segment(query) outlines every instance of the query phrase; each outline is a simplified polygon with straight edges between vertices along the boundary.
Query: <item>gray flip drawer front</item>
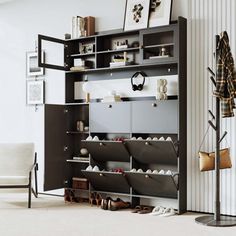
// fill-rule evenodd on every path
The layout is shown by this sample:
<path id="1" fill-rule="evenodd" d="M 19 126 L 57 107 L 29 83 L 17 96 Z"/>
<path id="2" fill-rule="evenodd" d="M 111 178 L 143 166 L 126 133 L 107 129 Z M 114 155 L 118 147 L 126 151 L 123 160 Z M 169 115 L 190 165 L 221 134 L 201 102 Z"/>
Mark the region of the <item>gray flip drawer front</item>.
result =
<path id="1" fill-rule="evenodd" d="M 130 117 L 131 105 L 130 103 L 122 102 L 118 102 L 116 103 L 94 103 L 90 104 L 90 132 L 107 133 L 130 133 L 131 131 Z"/>
<path id="2" fill-rule="evenodd" d="M 123 143 L 124 142 L 114 141 L 83 141 L 83 145 L 89 152 L 94 160 L 105 162 L 106 161 L 112 161 L 129 162 L 130 160 L 130 156 L 126 148 Z"/>
<path id="3" fill-rule="evenodd" d="M 178 133 L 178 100 L 167 100 L 165 101 L 150 101 L 132 102 L 132 132 L 135 133 Z"/>
<path id="4" fill-rule="evenodd" d="M 93 186 L 94 190 L 101 191 L 111 192 L 122 193 L 130 193 L 130 187 L 124 175 L 120 173 L 105 172 L 101 172 L 91 171 L 82 170 L 82 172 L 84 175 L 89 181 L 92 186 Z"/>
<path id="5" fill-rule="evenodd" d="M 172 142 L 170 141 L 151 141 L 131 140 L 126 142 L 129 152 L 134 159 L 140 163 L 149 164 L 153 163 L 177 166 L 178 161 L 177 158 L 177 154 L 174 146 Z"/>
<path id="6" fill-rule="evenodd" d="M 129 183 L 133 189 L 134 190 L 134 194 L 150 196 L 163 197 L 173 198 L 177 199 L 177 187 L 174 178 L 170 175 L 165 175 L 151 174 L 141 173 L 125 172 Z"/>

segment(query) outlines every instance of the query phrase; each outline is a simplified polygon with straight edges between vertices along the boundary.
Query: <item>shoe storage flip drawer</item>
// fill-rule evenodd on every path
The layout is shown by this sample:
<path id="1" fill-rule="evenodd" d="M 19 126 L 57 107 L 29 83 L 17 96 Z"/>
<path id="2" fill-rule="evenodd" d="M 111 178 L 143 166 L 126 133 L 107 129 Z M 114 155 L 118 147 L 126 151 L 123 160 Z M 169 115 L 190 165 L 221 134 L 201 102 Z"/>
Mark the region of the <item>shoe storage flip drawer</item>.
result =
<path id="1" fill-rule="evenodd" d="M 130 193 L 130 187 L 124 175 L 120 173 L 102 172 L 90 171 L 82 170 L 82 172 L 86 178 L 87 178 L 94 189 L 94 190 L 101 191 L 109 192 L 124 193 Z"/>
<path id="2" fill-rule="evenodd" d="M 126 176 L 130 185 L 133 188 L 134 194 L 149 196 L 162 197 L 173 198 L 177 199 L 177 187 L 174 178 L 170 175 L 162 175 L 154 174 L 140 173 L 126 172 Z"/>
<path id="3" fill-rule="evenodd" d="M 131 155 L 134 159 L 140 163 L 149 164 L 153 163 L 160 164 L 168 165 L 177 166 L 178 162 L 177 155 L 174 145 L 172 141 L 158 141 L 136 140 L 128 140 L 130 141 L 126 141 L 126 145 Z"/>
<path id="4" fill-rule="evenodd" d="M 131 104 L 128 102 L 118 102 L 116 103 L 91 103 L 89 113 L 90 111 L 90 132 L 113 133 L 130 133 L 131 129 L 130 118 Z"/>
<path id="5" fill-rule="evenodd" d="M 89 152 L 94 160 L 106 162 L 105 161 L 130 162 L 130 156 L 128 152 L 123 143 L 124 142 L 114 141 L 83 141 L 83 145 Z"/>
<path id="6" fill-rule="evenodd" d="M 135 133 L 178 133 L 178 100 L 164 100 L 162 101 L 141 101 L 132 103 L 132 132 Z"/>

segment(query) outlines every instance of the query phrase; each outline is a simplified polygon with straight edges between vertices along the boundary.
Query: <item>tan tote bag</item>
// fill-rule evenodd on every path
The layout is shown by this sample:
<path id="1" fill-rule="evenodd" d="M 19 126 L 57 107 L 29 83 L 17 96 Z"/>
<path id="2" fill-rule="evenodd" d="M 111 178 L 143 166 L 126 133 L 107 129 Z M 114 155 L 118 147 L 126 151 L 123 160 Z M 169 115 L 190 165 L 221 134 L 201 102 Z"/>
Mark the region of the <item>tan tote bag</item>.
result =
<path id="1" fill-rule="evenodd" d="M 214 170 L 215 168 L 215 152 L 208 153 L 206 152 L 199 151 L 199 165 L 200 171 L 207 171 Z M 224 169 L 231 168 L 232 166 L 230 155 L 230 153 L 229 148 L 225 148 L 220 150 L 220 169 Z"/>

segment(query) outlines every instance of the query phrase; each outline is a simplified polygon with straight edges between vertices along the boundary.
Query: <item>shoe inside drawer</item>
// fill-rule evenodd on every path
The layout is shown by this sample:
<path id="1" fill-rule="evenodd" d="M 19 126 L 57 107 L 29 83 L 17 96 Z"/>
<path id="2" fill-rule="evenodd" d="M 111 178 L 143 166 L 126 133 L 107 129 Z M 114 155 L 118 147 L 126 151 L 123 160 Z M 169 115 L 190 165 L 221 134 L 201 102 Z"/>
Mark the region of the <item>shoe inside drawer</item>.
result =
<path id="1" fill-rule="evenodd" d="M 83 173 L 86 178 L 87 178 L 94 189 L 94 190 L 101 191 L 109 192 L 124 193 L 130 193 L 130 187 L 123 173 L 116 173 L 101 171 L 90 171 L 82 170 Z"/>
<path id="2" fill-rule="evenodd" d="M 129 183 L 133 189 L 134 193 L 139 195 L 154 196 L 158 197 L 177 198 L 177 184 L 176 184 L 173 176 L 169 175 L 152 174 L 132 172 L 126 172 L 126 176 L 128 180 Z"/>

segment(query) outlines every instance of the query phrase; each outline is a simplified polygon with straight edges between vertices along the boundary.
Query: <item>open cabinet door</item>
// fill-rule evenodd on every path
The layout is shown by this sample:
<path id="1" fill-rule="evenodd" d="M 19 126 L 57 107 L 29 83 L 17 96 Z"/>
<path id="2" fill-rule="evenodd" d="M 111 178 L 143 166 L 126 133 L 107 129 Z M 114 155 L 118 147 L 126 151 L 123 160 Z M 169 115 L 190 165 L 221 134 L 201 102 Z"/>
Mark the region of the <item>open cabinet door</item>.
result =
<path id="1" fill-rule="evenodd" d="M 67 51 L 68 47 L 65 40 L 60 39 L 47 36 L 43 35 L 38 35 L 38 66 L 44 68 L 60 70 L 64 71 L 69 70 L 69 64 L 68 60 L 70 60 L 65 56 Z M 53 61 L 58 59 L 58 57 L 62 58 L 60 64 L 58 61 L 52 63 L 46 62 L 50 59 L 49 58 L 53 59 Z M 43 60 L 41 51 L 45 51 L 46 53 L 45 59 Z"/>
<path id="2" fill-rule="evenodd" d="M 68 167 L 66 164 L 66 160 L 70 154 L 71 149 L 69 145 L 69 140 L 67 140 L 66 131 L 66 123 L 68 112 L 65 106 L 61 105 L 45 105 L 45 157 L 44 180 L 44 191 L 54 190 L 55 189 L 59 189 L 65 187 L 68 180 L 67 176 L 69 172 Z"/>

